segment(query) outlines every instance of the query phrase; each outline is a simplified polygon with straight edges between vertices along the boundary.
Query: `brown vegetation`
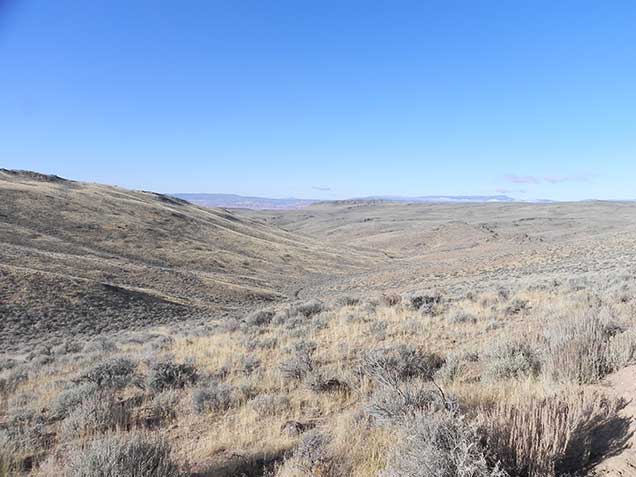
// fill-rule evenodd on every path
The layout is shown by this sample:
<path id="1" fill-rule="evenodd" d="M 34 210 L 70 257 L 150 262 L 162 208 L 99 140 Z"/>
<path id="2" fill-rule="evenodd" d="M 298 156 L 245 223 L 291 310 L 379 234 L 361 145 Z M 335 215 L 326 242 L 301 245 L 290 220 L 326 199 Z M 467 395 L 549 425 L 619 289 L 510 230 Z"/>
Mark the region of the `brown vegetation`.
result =
<path id="1" fill-rule="evenodd" d="M 0 475 L 187 475 L 358 476 L 413 477 L 421 475 L 476 477 L 586 475 L 608 456 L 619 455 L 631 439 L 632 423 L 619 394 L 601 385 L 605 377 L 634 363 L 636 356 L 636 284 L 629 260 L 634 253 L 630 205 L 614 204 L 617 213 L 601 220 L 609 204 L 436 206 L 428 205 L 321 206 L 285 214 L 209 211 L 145 193 L 4 173 L 2 220 L 2 292 L 2 337 L 6 352 L 0 359 Z M 124 220 L 147 229 L 136 238 L 158 246 L 148 214 L 166 219 L 180 207 L 193 223 L 191 229 L 164 222 L 173 235 L 164 249 L 135 252 L 119 238 L 107 246 L 105 229 Z M 91 307 L 92 288 L 115 263 L 121 268 L 101 291 L 121 297 L 121 304 Z M 209 313 L 176 325 L 162 303 L 166 301 Z M 154 318 L 138 322 L 127 315 L 139 294 L 164 297 L 146 304 Z M 227 314 L 213 313 L 204 298 L 230 289 Z M 56 319 L 45 313 L 50 294 L 59 292 L 67 306 Z M 258 277 L 259 289 L 278 297 L 270 303 L 251 299 L 245 291 Z M 74 228 L 91 202 L 99 218 L 85 218 L 98 232 Z M 229 257 L 224 271 L 212 272 L 206 258 L 213 249 L 217 257 Z M 97 328 L 93 325 L 121 313 L 118 324 Z M 38 238 L 18 234 L 21 227 L 47 236 Z M 516 241 L 517 228 L 537 240 Z M 190 234 L 209 249 L 196 253 Z M 305 258 L 274 260 L 294 250 Z M 52 273 L 59 288 L 48 290 Z M 103 208 L 117 195 L 117 207 Z M 223 255 L 231 243 L 236 255 Z M 26 322 L 21 313 L 36 310 Z M 48 196 L 43 207 L 34 198 Z M 477 225 L 488 216 L 489 226 Z"/>

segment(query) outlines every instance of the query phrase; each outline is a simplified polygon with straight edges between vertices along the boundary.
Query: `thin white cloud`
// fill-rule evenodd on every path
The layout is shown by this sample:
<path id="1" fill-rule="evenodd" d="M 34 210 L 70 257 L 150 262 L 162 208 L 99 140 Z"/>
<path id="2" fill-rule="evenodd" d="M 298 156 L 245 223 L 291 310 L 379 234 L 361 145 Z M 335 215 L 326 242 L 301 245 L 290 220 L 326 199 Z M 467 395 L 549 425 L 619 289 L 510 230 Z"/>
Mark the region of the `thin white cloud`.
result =
<path id="1" fill-rule="evenodd" d="M 505 178 L 508 182 L 516 184 L 538 184 L 542 181 L 540 178 L 533 176 L 521 176 L 513 174 L 505 175 Z"/>
<path id="2" fill-rule="evenodd" d="M 523 175 L 509 174 L 504 177 L 506 181 L 513 184 L 540 184 L 544 183 L 555 184 L 559 184 L 569 182 L 586 182 L 592 179 L 596 175 L 587 173 L 580 173 L 582 174 L 566 175 L 549 175 L 543 176 Z"/>

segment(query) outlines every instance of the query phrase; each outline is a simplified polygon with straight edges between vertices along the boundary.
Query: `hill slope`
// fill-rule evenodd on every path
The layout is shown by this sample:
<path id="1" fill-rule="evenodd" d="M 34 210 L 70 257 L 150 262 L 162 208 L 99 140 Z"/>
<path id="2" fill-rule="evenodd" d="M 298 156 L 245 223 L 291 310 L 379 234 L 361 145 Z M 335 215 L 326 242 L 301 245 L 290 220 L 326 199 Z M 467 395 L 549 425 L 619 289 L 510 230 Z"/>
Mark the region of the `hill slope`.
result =
<path id="1" fill-rule="evenodd" d="M 240 218 L 225 210 L 203 208 L 175 198 L 149 192 L 131 191 L 115 187 L 77 182 L 31 172 L 0 170 L 0 343 L 4 344 L 46 334 L 111 331 L 146 324 L 169 323 L 191 317 L 233 312 L 258 302 L 275 300 L 293 292 L 298 280 L 356 267 L 356 254 L 340 252 L 337 248 L 321 246 L 318 242 L 245 218 Z"/>

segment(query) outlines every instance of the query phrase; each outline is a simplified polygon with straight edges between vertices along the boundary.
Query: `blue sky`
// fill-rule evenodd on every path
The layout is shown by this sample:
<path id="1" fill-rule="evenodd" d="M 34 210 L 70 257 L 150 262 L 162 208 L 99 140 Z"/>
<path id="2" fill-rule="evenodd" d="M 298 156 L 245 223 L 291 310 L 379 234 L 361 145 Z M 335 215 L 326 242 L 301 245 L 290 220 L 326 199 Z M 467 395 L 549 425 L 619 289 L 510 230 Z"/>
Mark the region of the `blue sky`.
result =
<path id="1" fill-rule="evenodd" d="M 338 198 L 369 195 L 506 194 L 520 198 L 548 198 L 560 200 L 636 198 L 636 2 L 623 1 L 324 1 L 200 1 L 116 0 L 100 1 L 0 0 L 0 167 L 31 169 L 78 179 L 167 192 L 219 192 L 284 197 Z"/>

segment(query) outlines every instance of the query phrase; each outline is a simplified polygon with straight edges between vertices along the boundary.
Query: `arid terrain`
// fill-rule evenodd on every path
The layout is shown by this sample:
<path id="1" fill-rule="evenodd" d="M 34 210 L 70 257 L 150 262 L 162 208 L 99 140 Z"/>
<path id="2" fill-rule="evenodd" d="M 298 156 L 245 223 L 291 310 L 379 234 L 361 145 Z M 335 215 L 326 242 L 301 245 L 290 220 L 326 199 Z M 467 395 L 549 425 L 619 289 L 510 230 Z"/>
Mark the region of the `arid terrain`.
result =
<path id="1" fill-rule="evenodd" d="M 114 475 L 473 477 L 635 475 L 633 394 L 636 383 L 636 202 L 410 204 L 373 201 L 324 202 L 293 210 L 208 209 L 165 195 L 73 181 L 31 172 L 0 170 L 0 475 L 81 476 Z"/>

